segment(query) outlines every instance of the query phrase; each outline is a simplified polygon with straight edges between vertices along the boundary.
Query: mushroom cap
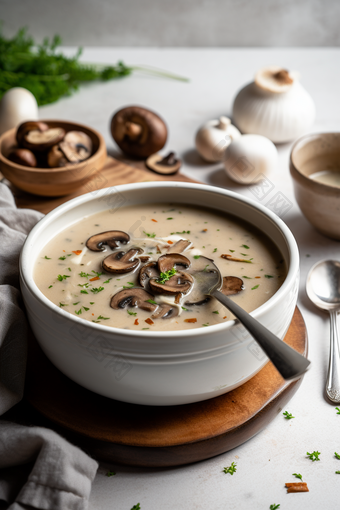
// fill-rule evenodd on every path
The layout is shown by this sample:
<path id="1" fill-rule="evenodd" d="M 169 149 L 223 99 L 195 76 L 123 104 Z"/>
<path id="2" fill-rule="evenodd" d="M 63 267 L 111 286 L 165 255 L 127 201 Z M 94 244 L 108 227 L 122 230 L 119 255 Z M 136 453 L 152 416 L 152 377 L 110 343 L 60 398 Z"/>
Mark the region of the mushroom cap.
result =
<path id="1" fill-rule="evenodd" d="M 255 78 L 255 84 L 263 90 L 275 93 L 282 93 L 288 91 L 292 86 L 297 79 L 296 73 L 291 73 L 285 69 L 281 67 L 275 66 L 263 68 L 256 73 Z"/>
<path id="2" fill-rule="evenodd" d="M 65 136 L 63 141 L 59 145 L 61 150 L 65 156 L 68 161 L 72 163 L 77 163 L 85 160 L 91 156 L 92 150 L 92 141 L 90 137 L 85 133 L 81 131 L 69 131 Z"/>
<path id="3" fill-rule="evenodd" d="M 59 167 L 63 167 L 67 165 L 69 163 L 65 156 L 61 150 L 59 144 L 55 144 L 49 151 L 47 155 L 47 162 L 49 167 L 54 168 Z"/>
<path id="4" fill-rule="evenodd" d="M 236 294 L 243 290 L 244 290 L 244 286 L 243 281 L 241 278 L 233 276 L 224 276 L 223 278 L 223 282 L 222 286 L 220 290 L 223 294 L 227 296 Z"/>
<path id="5" fill-rule="evenodd" d="M 116 309 L 121 309 L 130 306 L 137 307 L 143 310 L 150 312 L 155 312 L 159 305 L 148 302 L 148 300 L 153 300 L 154 296 L 141 288 L 133 287 L 128 289 L 124 289 L 115 294 L 111 299 L 110 304 L 111 308 Z"/>
<path id="6" fill-rule="evenodd" d="M 150 278 L 158 278 L 159 274 L 159 272 L 157 268 L 158 266 L 157 262 L 151 261 L 144 265 L 140 270 L 138 278 L 140 286 L 144 288 Z"/>
<path id="7" fill-rule="evenodd" d="M 193 277 L 188 273 L 182 272 L 178 272 L 163 284 L 159 283 L 155 278 L 150 279 L 149 284 L 152 291 L 157 294 L 173 295 L 179 293 L 183 294 L 187 294 L 191 289 L 193 285 L 194 281 Z"/>
<path id="8" fill-rule="evenodd" d="M 60 127 L 54 128 L 50 128 L 46 123 L 37 121 L 29 121 L 21 124 L 17 129 L 16 138 L 19 145 L 29 150 L 44 151 L 63 140 L 66 131 Z"/>
<path id="9" fill-rule="evenodd" d="M 180 159 L 175 157 L 175 152 L 171 152 L 165 157 L 164 157 L 157 153 L 152 155 L 147 158 L 146 163 L 147 168 L 159 174 L 164 175 L 172 175 L 176 173 L 180 168 L 182 163 Z"/>
<path id="10" fill-rule="evenodd" d="M 111 230 L 113 231 L 108 231 L 96 234 L 90 237 L 86 242 L 86 247 L 92 251 L 104 251 L 104 245 L 108 245 L 112 249 L 116 248 L 120 245 L 117 243 L 126 244 L 130 241 L 130 236 L 125 232 L 117 230 Z"/>
<path id="11" fill-rule="evenodd" d="M 26 149 L 17 148 L 10 152 L 10 154 L 6 158 L 20 165 L 31 167 L 36 167 L 37 165 L 37 161 L 35 155 L 30 150 Z"/>
<path id="12" fill-rule="evenodd" d="M 164 273 L 168 271 L 177 265 L 179 265 L 183 266 L 186 270 L 191 264 L 190 260 L 186 257 L 185 256 L 178 253 L 167 253 L 167 254 L 160 256 L 158 260 L 158 265 L 159 271 Z"/>
<path id="13" fill-rule="evenodd" d="M 181 253 L 185 251 L 192 243 L 191 241 L 184 239 L 180 239 L 180 240 L 175 243 L 176 244 L 171 245 L 167 252 L 167 254 L 174 253 Z"/>
<path id="14" fill-rule="evenodd" d="M 111 122 L 111 132 L 113 138 L 122 151 L 131 156 L 142 158 L 146 158 L 162 149 L 166 142 L 167 136 L 167 128 L 165 122 L 154 112 L 139 106 L 130 106 L 117 111 L 113 116 Z"/>
<path id="15" fill-rule="evenodd" d="M 138 258 L 134 258 L 140 253 L 144 251 L 140 248 L 132 248 L 126 252 L 120 251 L 114 253 L 105 258 L 102 262 L 102 266 L 104 270 L 110 273 L 123 274 L 130 272 L 138 268 L 141 262 Z"/>
<path id="16" fill-rule="evenodd" d="M 165 304 L 160 305 L 157 310 L 153 313 L 151 317 L 155 319 L 159 318 L 166 319 L 172 318 L 176 316 L 178 316 L 178 307 L 174 307 L 168 304 L 163 303 Z"/>

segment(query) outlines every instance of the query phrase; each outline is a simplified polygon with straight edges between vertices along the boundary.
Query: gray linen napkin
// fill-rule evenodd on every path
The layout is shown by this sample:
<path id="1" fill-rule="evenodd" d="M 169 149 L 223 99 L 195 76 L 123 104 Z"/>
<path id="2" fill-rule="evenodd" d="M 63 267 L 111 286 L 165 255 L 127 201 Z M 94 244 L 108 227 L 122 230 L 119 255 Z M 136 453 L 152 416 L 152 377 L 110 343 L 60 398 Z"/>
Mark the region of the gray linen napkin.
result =
<path id="1" fill-rule="evenodd" d="M 97 463 L 83 452 L 63 439 L 53 431 L 39 427 L 28 427 L 1 420 L 0 425 L 0 501 L 6 502 L 11 510 L 19 510 L 27 508 L 50 510 L 83 510 L 87 508 L 91 485 L 98 467 Z M 25 209 L 17 209 L 12 194 L 6 185 L 0 182 L 0 416 L 21 400 L 24 387 L 26 360 L 27 322 L 22 307 L 19 288 L 19 277 L 18 264 L 20 251 L 28 233 L 42 217 L 42 213 Z"/>

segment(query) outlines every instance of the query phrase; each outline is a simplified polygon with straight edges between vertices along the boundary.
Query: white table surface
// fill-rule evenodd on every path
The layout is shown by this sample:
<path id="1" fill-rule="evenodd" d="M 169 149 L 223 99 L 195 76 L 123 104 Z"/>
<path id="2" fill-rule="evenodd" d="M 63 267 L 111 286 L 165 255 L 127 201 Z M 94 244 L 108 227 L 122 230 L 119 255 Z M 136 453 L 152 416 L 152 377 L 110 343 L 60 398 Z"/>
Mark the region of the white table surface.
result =
<path id="1" fill-rule="evenodd" d="M 309 336 L 309 356 L 313 365 L 297 393 L 285 408 L 296 417 L 288 422 L 281 414 L 262 432 L 241 446 L 220 456 L 196 464 L 170 469 L 144 469 L 114 465 L 101 465 L 93 485 L 90 501 L 90 510 L 129 510 L 139 502 L 142 510 L 241 509 L 268 509 L 272 503 L 281 504 L 280 509 L 339 509 L 340 476 L 334 473 L 340 469 L 340 460 L 335 459 L 334 452 L 340 452 L 340 416 L 324 396 L 329 347 L 329 316 L 315 309 L 306 296 L 304 288 L 308 270 L 318 260 L 326 258 L 340 258 L 340 244 L 318 234 L 302 215 L 295 201 L 288 165 L 291 144 L 280 144 L 279 149 L 279 166 L 269 177 L 275 186 L 270 197 L 280 190 L 292 203 L 292 207 L 283 218 L 296 237 L 301 257 L 301 275 L 299 306 L 306 320 Z M 221 164 L 209 165 L 199 159 L 194 150 L 194 135 L 198 127 L 207 120 L 231 113 L 233 99 L 238 89 L 251 80 L 257 68 L 273 64 L 300 71 L 302 83 L 316 101 L 317 118 L 312 132 L 340 130 L 340 49 L 150 49 L 99 48 L 85 50 L 82 59 L 93 62 L 114 63 L 121 59 L 127 64 L 145 64 L 160 67 L 191 78 L 189 84 L 147 76 L 139 72 L 128 78 L 83 86 L 75 95 L 39 109 L 41 118 L 56 118 L 81 122 L 93 126 L 104 135 L 109 152 L 116 149 L 108 128 L 112 113 L 125 105 L 138 104 L 151 108 L 162 115 L 169 127 L 169 138 L 166 147 L 179 153 L 184 159 L 183 172 L 205 183 L 233 190 L 256 200 L 249 188 L 234 184 L 226 177 Z M 310 493 L 286 494 L 285 482 L 299 481 L 292 476 L 294 472 L 302 474 L 310 489 Z M 313 462 L 306 457 L 306 451 L 320 450 L 321 462 Z M 221 470 L 233 461 L 237 463 L 237 471 L 232 477 Z M 116 476 L 105 477 L 108 468 L 116 470 Z"/>

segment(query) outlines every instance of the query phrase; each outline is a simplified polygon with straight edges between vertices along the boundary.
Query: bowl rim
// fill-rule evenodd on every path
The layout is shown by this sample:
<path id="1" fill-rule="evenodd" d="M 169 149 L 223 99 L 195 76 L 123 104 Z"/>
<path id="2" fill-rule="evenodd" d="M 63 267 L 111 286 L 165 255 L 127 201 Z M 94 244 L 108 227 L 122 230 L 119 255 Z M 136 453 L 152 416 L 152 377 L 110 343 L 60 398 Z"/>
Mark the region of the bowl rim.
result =
<path id="1" fill-rule="evenodd" d="M 311 141 L 318 139 L 323 135 L 340 135 L 340 131 L 333 131 L 335 132 L 330 132 L 310 133 L 303 136 L 296 140 L 291 148 L 289 160 L 290 162 L 290 169 L 296 172 L 298 176 L 302 179 L 304 183 L 310 185 L 314 191 L 326 190 L 330 192 L 334 192 L 339 193 L 339 187 L 333 186 L 314 180 L 307 176 L 297 167 L 293 161 L 294 152 L 299 149 L 299 145 L 308 140 Z M 295 177 L 292 173 L 293 179 Z"/>
<path id="2" fill-rule="evenodd" d="M 82 129 L 90 132 L 98 138 L 98 148 L 89 158 L 80 162 L 73 164 L 69 164 L 63 167 L 30 167 L 16 163 L 8 159 L 2 152 L 2 144 L 4 139 L 12 133 L 16 133 L 17 127 L 11 128 L 0 135 L 0 161 L 9 166 L 15 167 L 19 170 L 23 171 L 43 173 L 50 173 L 63 172 L 75 169 L 80 165 L 91 164 L 95 156 L 97 157 L 99 152 L 105 147 L 105 141 L 103 136 L 96 130 L 89 126 L 75 122 L 61 119 L 40 119 L 36 121 L 47 123 L 46 124 L 59 122 L 65 125 L 74 126 L 75 130 L 81 131 Z"/>
<path id="3" fill-rule="evenodd" d="M 65 202 L 51 211 L 35 225 L 27 237 L 20 253 L 19 266 L 21 284 L 25 284 L 29 291 L 43 305 L 53 312 L 71 322 L 86 327 L 95 332 L 103 332 L 128 338 L 174 338 L 174 333 L 178 332 L 178 337 L 193 337 L 202 336 L 208 333 L 215 334 L 229 330 L 237 321 L 236 319 L 205 327 L 185 330 L 155 331 L 148 330 L 146 337 L 144 330 L 129 330 L 103 325 L 85 320 L 59 308 L 43 294 L 34 281 L 33 274 L 25 275 L 25 260 L 30 257 L 31 248 L 30 243 L 36 237 L 57 217 L 61 216 L 81 204 L 88 202 L 92 193 L 90 192 Z M 250 313 L 256 319 L 278 303 L 299 272 L 299 251 L 295 238 L 286 224 L 274 213 L 261 204 L 257 204 L 254 200 L 229 190 L 204 184 L 182 182 L 176 181 L 156 181 L 154 182 L 136 183 L 117 185 L 114 190 L 122 193 L 137 189 L 154 188 L 169 187 L 199 190 L 225 196 L 244 203 L 256 209 L 270 219 L 278 229 L 286 242 L 290 260 L 286 278 L 281 286 L 270 299 Z M 97 200 L 112 191 L 112 186 L 98 191 L 92 200 Z"/>

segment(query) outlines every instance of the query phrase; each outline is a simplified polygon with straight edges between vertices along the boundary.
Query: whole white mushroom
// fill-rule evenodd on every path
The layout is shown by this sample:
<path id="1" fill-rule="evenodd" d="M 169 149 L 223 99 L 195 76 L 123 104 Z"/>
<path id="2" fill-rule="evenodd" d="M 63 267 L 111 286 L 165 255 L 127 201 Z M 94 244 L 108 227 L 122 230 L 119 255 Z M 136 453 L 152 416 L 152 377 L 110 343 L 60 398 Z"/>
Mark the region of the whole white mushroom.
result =
<path id="1" fill-rule="evenodd" d="M 0 102 L 0 135 L 6 131 L 17 126 L 23 122 L 30 120 L 38 120 L 38 107 L 37 102 L 33 94 L 25 88 L 19 87 L 15 87 L 8 90 L 3 96 Z"/>
<path id="2" fill-rule="evenodd" d="M 224 154 L 224 164 L 227 175 L 235 182 L 243 184 L 255 183 L 260 181 L 273 170 L 276 169 L 278 162 L 278 153 L 274 144 L 267 138 L 260 135 L 246 134 L 231 143 L 227 148 Z"/>
<path id="3" fill-rule="evenodd" d="M 236 127 L 232 125 L 229 118 L 221 116 L 219 120 L 216 119 L 209 121 L 205 124 L 197 131 L 195 141 L 197 151 L 207 162 L 215 162 L 222 161 L 225 150 L 232 140 L 235 140 L 241 136 L 240 132 Z"/>

